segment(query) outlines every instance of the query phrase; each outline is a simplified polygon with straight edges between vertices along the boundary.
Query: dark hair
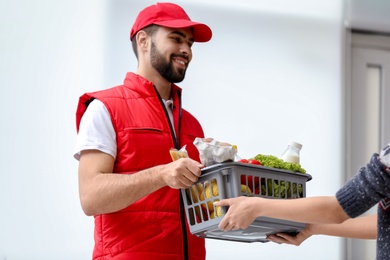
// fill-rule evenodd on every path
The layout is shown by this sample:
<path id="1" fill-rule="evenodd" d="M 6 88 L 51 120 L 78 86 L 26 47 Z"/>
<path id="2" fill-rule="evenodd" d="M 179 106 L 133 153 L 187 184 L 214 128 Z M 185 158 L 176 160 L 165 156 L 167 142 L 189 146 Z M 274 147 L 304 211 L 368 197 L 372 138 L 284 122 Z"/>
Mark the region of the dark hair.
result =
<path id="1" fill-rule="evenodd" d="M 151 36 L 152 37 L 157 31 L 159 27 L 160 26 L 156 25 L 152 24 L 142 29 L 141 30 L 145 31 L 147 35 Z M 136 36 L 138 32 L 134 35 L 134 36 L 132 40 L 132 45 L 133 51 L 138 61 L 138 51 L 137 47 Z"/>

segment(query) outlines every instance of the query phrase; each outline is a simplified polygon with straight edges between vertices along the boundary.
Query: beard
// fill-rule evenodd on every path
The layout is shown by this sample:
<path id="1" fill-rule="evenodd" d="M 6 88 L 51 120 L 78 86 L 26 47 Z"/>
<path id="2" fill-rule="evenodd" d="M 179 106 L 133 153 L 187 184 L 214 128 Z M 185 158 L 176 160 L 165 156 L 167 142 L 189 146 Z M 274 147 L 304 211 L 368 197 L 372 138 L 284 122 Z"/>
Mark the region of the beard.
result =
<path id="1" fill-rule="evenodd" d="M 158 51 L 154 41 L 152 41 L 151 44 L 151 49 L 150 60 L 152 67 L 156 69 L 160 74 L 160 75 L 168 81 L 172 83 L 177 83 L 183 81 L 186 72 L 186 68 L 184 69 L 181 68 L 177 69 L 173 66 L 173 62 L 171 58 L 169 61 L 166 61 L 163 55 Z M 175 55 L 171 55 L 172 58 Z M 177 55 L 175 56 L 179 56 L 181 55 Z"/>

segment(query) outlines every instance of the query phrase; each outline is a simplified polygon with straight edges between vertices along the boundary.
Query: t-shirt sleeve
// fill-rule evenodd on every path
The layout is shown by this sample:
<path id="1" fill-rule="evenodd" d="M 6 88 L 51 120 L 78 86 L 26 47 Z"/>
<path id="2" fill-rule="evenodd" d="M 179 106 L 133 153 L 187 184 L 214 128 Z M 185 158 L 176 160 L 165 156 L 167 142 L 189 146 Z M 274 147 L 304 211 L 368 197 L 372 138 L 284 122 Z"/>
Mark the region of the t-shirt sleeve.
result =
<path id="1" fill-rule="evenodd" d="M 378 154 L 374 154 L 371 158 L 370 162 L 364 167 L 362 167 L 356 175 L 350 180 L 336 193 L 336 197 L 339 203 L 349 217 L 354 218 L 364 213 L 383 199 L 388 197 L 389 195 L 390 176 L 385 167 L 380 161 Z"/>
<path id="2" fill-rule="evenodd" d="M 106 153 L 110 155 L 114 158 L 116 158 L 117 152 L 116 136 L 114 128 L 109 113 L 104 105 L 100 100 L 94 99 L 89 105 L 82 118 L 80 124 L 79 131 L 77 136 L 74 154 L 74 159 L 75 157 L 78 161 L 80 157 L 80 152 L 84 150 L 98 150 L 102 152 Z"/>

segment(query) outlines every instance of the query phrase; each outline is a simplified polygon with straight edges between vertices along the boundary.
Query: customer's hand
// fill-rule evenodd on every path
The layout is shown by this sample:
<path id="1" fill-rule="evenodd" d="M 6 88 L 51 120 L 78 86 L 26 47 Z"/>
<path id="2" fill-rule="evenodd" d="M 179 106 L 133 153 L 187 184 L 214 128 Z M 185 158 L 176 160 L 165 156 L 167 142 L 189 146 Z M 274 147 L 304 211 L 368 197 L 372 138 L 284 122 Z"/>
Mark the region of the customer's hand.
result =
<path id="1" fill-rule="evenodd" d="M 218 227 L 222 230 L 226 231 L 233 230 L 241 229 L 245 229 L 257 218 L 256 212 L 254 208 L 257 202 L 262 199 L 255 197 L 251 197 L 241 196 L 236 198 L 224 199 L 214 203 L 215 206 L 228 206 L 229 208 L 227 212 L 221 221 Z"/>
<path id="2" fill-rule="evenodd" d="M 307 224 L 305 229 L 304 229 L 294 236 L 289 235 L 285 233 L 278 233 L 274 235 L 270 235 L 265 238 L 275 243 L 282 244 L 288 244 L 298 246 L 302 243 L 307 239 L 312 236 L 311 228 L 311 224 Z"/>

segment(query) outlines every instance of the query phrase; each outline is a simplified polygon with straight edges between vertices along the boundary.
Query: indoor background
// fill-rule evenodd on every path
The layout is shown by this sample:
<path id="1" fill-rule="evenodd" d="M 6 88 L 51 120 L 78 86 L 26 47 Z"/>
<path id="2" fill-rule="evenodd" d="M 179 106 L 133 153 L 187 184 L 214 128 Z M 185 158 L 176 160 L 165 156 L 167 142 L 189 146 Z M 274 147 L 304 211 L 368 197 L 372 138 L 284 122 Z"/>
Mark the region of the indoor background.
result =
<path id="1" fill-rule="evenodd" d="M 0 116 L 2 121 L 0 140 L 2 147 L 0 159 L 0 260 L 91 259 L 93 243 L 93 218 L 84 215 L 79 204 L 77 177 L 78 162 L 72 157 L 76 138 L 75 114 L 78 97 L 85 92 L 106 88 L 121 84 L 127 71 L 135 71 L 137 65 L 129 40 L 129 32 L 138 12 L 156 1 L 104 0 L 30 1 L 26 0 L 0 1 Z M 379 31 L 389 27 L 388 11 L 378 8 L 376 16 L 366 16 L 366 11 L 385 1 L 297 0 L 260 0 L 220 1 L 178 0 L 192 19 L 208 24 L 213 29 L 213 39 L 207 43 L 194 43 L 193 58 L 184 81 L 178 85 L 183 88 L 184 107 L 197 117 L 203 125 L 206 136 L 237 145 L 240 157 L 249 158 L 261 153 L 280 156 L 290 140 L 302 143 L 301 164 L 313 178 L 307 185 L 307 196 L 333 195 L 345 181 L 344 95 L 345 69 L 345 31 L 354 26 L 362 29 Z M 340 238 L 317 236 L 308 240 L 298 247 L 268 243 L 243 243 L 207 240 L 207 259 L 290 259 L 345 260 L 345 241 Z"/>

